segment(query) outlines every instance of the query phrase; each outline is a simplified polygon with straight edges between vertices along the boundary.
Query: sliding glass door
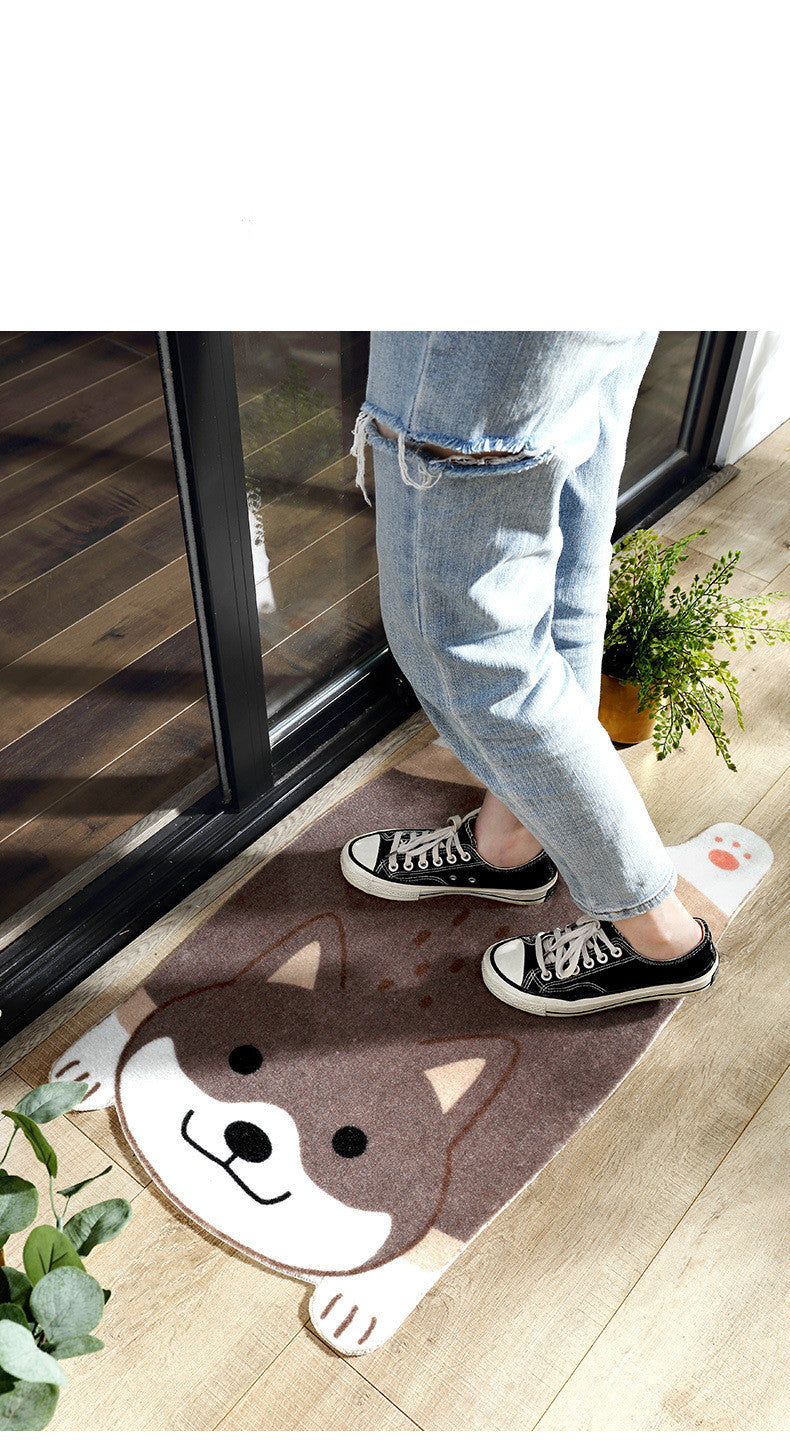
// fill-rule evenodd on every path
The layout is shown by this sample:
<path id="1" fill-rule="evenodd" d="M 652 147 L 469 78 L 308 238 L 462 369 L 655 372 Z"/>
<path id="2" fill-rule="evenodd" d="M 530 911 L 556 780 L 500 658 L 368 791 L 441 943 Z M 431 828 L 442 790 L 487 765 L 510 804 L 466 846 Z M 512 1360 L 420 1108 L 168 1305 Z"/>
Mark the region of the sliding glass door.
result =
<path id="1" fill-rule="evenodd" d="M 4 692 L 0 771 L 0 1042 L 5 1042 L 391 730 L 418 712 L 417 700 L 390 654 L 380 619 L 374 515 L 354 483 L 353 423 L 365 395 L 369 332 L 0 333 L 0 671 Z M 662 333 L 636 401 L 620 495 L 617 531 L 651 523 L 710 473 L 743 333 Z"/>

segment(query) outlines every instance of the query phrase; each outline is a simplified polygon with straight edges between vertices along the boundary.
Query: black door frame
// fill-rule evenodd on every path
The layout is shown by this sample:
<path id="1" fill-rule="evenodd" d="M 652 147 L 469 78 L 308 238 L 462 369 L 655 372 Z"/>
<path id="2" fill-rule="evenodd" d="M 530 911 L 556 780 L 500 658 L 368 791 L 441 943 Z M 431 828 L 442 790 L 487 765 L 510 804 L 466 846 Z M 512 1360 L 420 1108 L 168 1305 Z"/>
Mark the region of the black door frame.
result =
<path id="1" fill-rule="evenodd" d="M 319 693 L 270 732 L 268 728 L 231 333 L 157 333 L 161 368 L 221 783 L 0 951 L 0 1044 L 5 1043 L 184 899 L 271 827 L 419 709 L 419 702 L 386 646 Z M 702 333 L 678 449 L 664 464 L 621 495 L 615 537 L 637 526 L 648 526 L 710 475 L 746 333 Z"/>
<path id="2" fill-rule="evenodd" d="M 223 804 L 236 811 L 273 788 L 272 764 L 248 514 L 232 338 L 230 333 L 157 333 L 159 357 L 206 683 Z"/>

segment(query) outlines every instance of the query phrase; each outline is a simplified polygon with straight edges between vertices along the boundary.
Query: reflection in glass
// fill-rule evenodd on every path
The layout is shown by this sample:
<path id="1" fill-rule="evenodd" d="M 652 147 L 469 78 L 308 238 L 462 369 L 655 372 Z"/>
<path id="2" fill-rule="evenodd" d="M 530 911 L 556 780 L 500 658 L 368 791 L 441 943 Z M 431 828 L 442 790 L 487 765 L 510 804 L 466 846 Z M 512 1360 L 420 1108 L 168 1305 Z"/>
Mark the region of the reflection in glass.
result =
<path id="1" fill-rule="evenodd" d="M 632 417 L 625 464 L 620 484 L 621 493 L 669 457 L 677 446 L 701 332 L 661 332 L 642 381 Z"/>
<path id="2" fill-rule="evenodd" d="M 216 762 L 155 333 L 0 333 L 0 669 L 3 703 L 0 730 L 0 946 L 8 943 L 128 852 L 144 837 L 218 784 Z"/>
<path id="3" fill-rule="evenodd" d="M 379 611 L 374 515 L 354 483 L 355 465 L 349 455 L 354 421 L 365 395 L 369 333 L 276 332 L 233 333 L 245 472 L 268 713 L 272 722 L 298 706 L 325 684 L 363 662 L 385 642 Z"/>

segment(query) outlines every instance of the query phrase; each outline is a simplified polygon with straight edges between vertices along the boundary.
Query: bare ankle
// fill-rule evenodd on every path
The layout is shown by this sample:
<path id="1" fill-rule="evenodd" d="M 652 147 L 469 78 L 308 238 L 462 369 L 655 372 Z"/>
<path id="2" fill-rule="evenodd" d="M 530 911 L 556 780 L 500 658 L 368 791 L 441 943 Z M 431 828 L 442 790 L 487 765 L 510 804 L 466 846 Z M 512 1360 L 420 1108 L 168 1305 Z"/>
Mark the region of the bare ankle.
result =
<path id="1" fill-rule="evenodd" d="M 480 828 L 479 816 L 473 827 L 472 834 L 477 852 L 485 862 L 500 868 L 513 868 L 527 863 L 542 853 L 543 847 L 528 830 L 523 827 L 504 834 L 496 834 Z"/>
<path id="2" fill-rule="evenodd" d="M 473 836 L 477 852 L 485 862 L 500 868 L 515 868 L 537 857 L 543 851 L 543 846 L 500 799 L 487 790 L 473 825 Z"/>
<path id="3" fill-rule="evenodd" d="M 674 892 L 662 904 L 647 912 L 613 921 L 614 925 L 637 952 L 653 959 L 671 959 L 688 952 L 701 942 L 704 933 L 699 921 L 688 912 Z"/>

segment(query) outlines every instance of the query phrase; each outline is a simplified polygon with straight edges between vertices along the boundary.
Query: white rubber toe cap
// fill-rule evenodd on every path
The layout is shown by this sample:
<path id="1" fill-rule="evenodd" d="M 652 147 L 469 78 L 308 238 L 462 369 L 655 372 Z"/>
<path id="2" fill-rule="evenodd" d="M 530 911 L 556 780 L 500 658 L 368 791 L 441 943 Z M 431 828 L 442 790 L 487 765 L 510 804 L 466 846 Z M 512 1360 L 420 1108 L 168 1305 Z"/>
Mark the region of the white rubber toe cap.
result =
<path id="1" fill-rule="evenodd" d="M 375 867 L 378 855 L 380 838 L 378 832 L 360 837 L 349 844 L 349 852 L 352 859 L 363 867 L 372 871 Z"/>
<path id="2" fill-rule="evenodd" d="M 523 941 L 517 938 L 500 942 L 492 953 L 492 963 L 497 972 L 514 985 L 520 987 L 522 983 L 524 974 L 525 952 Z"/>

